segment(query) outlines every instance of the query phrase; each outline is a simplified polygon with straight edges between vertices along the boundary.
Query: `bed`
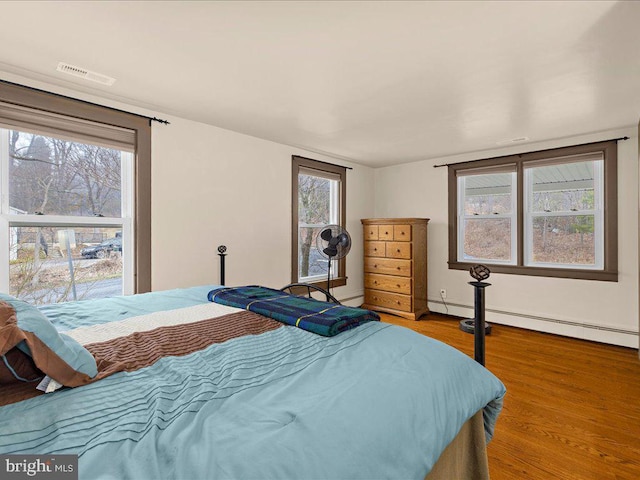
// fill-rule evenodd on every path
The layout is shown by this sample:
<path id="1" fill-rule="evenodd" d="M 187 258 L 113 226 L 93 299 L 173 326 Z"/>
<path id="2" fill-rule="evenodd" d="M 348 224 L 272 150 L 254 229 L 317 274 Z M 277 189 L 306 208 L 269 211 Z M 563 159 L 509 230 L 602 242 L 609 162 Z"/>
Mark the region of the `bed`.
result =
<path id="1" fill-rule="evenodd" d="M 372 311 L 330 330 L 309 313 L 291 324 L 217 299 L 225 289 L 210 285 L 176 290 L 44 306 L 37 309 L 1 294 L 2 315 L 7 318 L 0 326 L 3 361 L 9 354 L 8 332 L 17 332 L 10 322 L 22 323 L 21 339 L 35 351 L 40 341 L 46 348 L 54 343 L 44 335 L 35 339 L 28 322 L 50 323 L 63 342 L 73 367 L 72 380 L 41 382 L 51 393 L 34 390 L 40 380 L 3 383 L 0 388 L 0 454 L 78 454 L 80 479 L 310 479 L 488 479 L 485 444 L 491 439 L 505 392 L 503 384 L 489 371 L 452 347 L 404 328 L 380 322 Z M 37 373 L 53 367 L 37 368 L 36 353 L 30 351 Z M 95 370 L 87 358 L 85 351 L 96 359 Z M 317 302 L 324 309 L 334 310 L 332 304 Z M 272 300 L 261 297 L 262 308 Z"/>

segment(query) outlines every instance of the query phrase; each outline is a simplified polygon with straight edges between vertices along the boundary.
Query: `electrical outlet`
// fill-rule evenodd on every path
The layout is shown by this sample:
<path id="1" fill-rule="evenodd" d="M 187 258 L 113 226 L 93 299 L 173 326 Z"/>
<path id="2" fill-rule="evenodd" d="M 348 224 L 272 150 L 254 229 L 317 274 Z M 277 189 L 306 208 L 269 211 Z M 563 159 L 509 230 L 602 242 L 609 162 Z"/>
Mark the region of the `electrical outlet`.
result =
<path id="1" fill-rule="evenodd" d="M 440 289 L 440 295 L 442 299 L 446 299 L 447 295 L 447 293 L 446 289 Z"/>

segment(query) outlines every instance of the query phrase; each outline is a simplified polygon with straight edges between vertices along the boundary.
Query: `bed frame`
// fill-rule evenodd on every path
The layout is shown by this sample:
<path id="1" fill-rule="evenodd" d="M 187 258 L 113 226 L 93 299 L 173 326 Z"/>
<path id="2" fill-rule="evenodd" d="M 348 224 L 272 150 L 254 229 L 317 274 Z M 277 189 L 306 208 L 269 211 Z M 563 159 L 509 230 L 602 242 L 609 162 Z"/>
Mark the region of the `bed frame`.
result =
<path id="1" fill-rule="evenodd" d="M 332 295 L 326 290 L 318 286 L 313 284 L 303 283 L 291 283 L 281 288 L 280 290 L 286 292 L 296 295 L 302 296 L 301 294 L 306 288 L 308 298 L 312 298 L 312 291 L 319 292 L 326 296 L 326 301 L 341 305 L 341 303 Z"/>

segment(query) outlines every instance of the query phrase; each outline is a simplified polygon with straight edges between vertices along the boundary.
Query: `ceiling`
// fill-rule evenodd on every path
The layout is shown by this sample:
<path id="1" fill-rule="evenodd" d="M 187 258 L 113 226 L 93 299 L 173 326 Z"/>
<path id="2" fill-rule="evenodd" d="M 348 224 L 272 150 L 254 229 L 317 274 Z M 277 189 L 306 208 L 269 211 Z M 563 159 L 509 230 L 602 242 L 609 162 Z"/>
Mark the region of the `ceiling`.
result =
<path id="1" fill-rule="evenodd" d="M 43 2 L 3 1 L 0 34 L 0 80 L 4 72 L 204 123 L 376 167 L 498 148 L 526 136 L 523 144 L 638 125 L 640 109 L 640 2 L 558 1 L 535 2 L 395 1 L 170 2 L 166 1 Z M 55 71 L 60 61 L 115 78 L 113 86 L 104 86 Z"/>

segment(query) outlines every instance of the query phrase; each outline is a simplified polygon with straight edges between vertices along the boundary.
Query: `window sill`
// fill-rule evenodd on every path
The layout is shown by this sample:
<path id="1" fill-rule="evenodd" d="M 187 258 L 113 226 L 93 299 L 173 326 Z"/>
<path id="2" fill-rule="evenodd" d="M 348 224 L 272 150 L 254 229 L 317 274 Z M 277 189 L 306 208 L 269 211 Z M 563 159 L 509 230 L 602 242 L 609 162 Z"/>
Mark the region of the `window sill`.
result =
<path id="1" fill-rule="evenodd" d="M 600 271 L 579 269 L 534 267 L 529 267 L 510 265 L 498 265 L 479 262 L 472 263 L 470 262 L 448 262 L 449 269 L 462 270 L 468 270 L 474 265 L 481 263 L 489 268 L 492 273 L 513 274 L 527 276 L 538 276 L 558 278 L 564 278 L 601 281 L 618 282 L 618 272 Z"/>
<path id="2" fill-rule="evenodd" d="M 339 278 L 335 278 L 331 279 L 330 284 L 330 288 L 340 287 L 341 286 L 345 286 L 347 283 L 347 278 L 345 277 L 337 277 Z M 320 281 L 308 282 L 306 283 L 320 287 L 324 289 L 327 289 L 327 283 L 325 279 L 324 281 Z"/>

